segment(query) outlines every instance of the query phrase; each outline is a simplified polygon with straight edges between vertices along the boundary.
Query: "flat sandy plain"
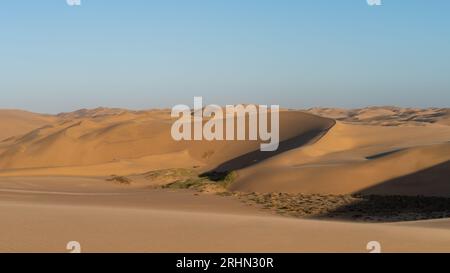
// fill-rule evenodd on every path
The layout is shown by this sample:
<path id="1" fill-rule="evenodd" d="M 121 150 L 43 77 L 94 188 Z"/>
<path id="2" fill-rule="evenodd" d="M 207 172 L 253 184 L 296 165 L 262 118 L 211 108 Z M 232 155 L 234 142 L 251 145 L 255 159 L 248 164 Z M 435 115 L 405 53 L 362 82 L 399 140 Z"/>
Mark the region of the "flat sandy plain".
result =
<path id="1" fill-rule="evenodd" d="M 175 142 L 170 135 L 171 119 L 169 110 L 132 111 L 121 109 L 100 108 L 53 115 L 44 115 L 15 110 L 0 110 L 0 252 L 67 252 L 66 245 L 69 241 L 80 241 L 83 252 L 367 252 L 366 246 L 369 241 L 379 241 L 384 252 L 450 252 L 450 113 L 448 109 L 407 109 L 391 107 L 372 107 L 352 110 L 315 108 L 303 111 L 283 110 L 280 114 L 280 149 L 273 153 L 259 153 L 259 142 L 251 141 L 230 142 L 222 141 Z"/>

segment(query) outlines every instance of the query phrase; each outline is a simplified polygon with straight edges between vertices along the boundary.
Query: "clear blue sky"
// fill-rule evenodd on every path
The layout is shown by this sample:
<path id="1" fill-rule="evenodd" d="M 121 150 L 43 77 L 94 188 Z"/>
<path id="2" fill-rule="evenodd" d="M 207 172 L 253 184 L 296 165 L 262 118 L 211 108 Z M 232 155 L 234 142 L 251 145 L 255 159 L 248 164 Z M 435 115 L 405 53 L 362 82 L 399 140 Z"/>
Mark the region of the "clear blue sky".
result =
<path id="1" fill-rule="evenodd" d="M 252 103 L 279 104 L 283 107 L 302 108 L 316 106 L 356 107 L 370 105 L 429 106 L 450 106 L 450 0 L 383 0 L 383 6 L 375 7 L 368 6 L 365 0 L 98 0 L 82 0 L 81 7 L 69 7 L 64 0 L 2 0 L 0 8 L 0 108 L 18 108 L 50 113 L 102 106 L 134 108 L 170 107 L 176 104 L 192 104 L 193 96 L 203 96 L 206 103 Z"/>

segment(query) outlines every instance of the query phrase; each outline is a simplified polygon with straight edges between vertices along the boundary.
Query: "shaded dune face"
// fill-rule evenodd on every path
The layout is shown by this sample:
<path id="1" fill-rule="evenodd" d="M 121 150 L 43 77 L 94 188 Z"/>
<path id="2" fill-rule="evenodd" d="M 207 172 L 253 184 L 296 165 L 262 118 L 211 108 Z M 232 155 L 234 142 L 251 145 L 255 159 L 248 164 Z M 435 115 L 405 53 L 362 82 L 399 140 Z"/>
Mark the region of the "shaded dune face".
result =
<path id="1" fill-rule="evenodd" d="M 132 111 L 117 109 L 100 108 L 91 110 L 84 110 L 52 116 L 44 116 L 29 113 L 18 115 L 22 121 L 25 114 L 31 129 L 17 134 L 10 134 L 0 145 L 0 176 L 45 176 L 60 175 L 85 176 L 134 175 L 156 170 L 175 168 L 195 169 L 200 172 L 221 172 L 237 171 L 237 177 L 231 186 L 231 190 L 247 192 L 273 192 L 327 194 L 388 194 L 413 195 L 450 196 L 449 172 L 448 165 L 450 158 L 450 127 L 446 125 L 448 117 L 448 109 L 426 109 L 372 108 L 359 110 L 350 115 L 348 110 L 340 109 L 314 110 L 319 114 L 325 112 L 327 116 L 338 115 L 340 120 L 352 117 L 350 121 L 341 122 L 299 111 L 280 111 L 280 148 L 273 152 L 260 152 L 261 141 L 175 141 L 171 136 L 171 127 L 176 119 L 170 118 L 170 110 Z M 389 115 L 389 123 L 377 124 Z M 246 123 L 247 136 L 249 120 L 247 116 Z"/>
<path id="2" fill-rule="evenodd" d="M 410 172 L 404 175 L 395 177 L 374 185 L 370 185 L 366 188 L 357 192 L 361 194 L 374 194 L 383 195 L 387 193 L 402 195 L 417 195 L 417 193 L 426 196 L 443 196 L 450 197 L 450 182 L 449 184 L 450 176 L 450 160 L 446 161 L 433 166 Z"/>

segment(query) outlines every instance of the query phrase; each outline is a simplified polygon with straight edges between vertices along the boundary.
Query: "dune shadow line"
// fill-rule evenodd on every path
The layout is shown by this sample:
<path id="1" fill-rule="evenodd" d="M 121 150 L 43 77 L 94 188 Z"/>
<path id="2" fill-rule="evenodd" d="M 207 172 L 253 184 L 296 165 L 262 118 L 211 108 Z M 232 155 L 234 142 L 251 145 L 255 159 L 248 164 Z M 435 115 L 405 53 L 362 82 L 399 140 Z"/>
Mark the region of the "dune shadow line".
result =
<path id="1" fill-rule="evenodd" d="M 248 167 L 261 162 L 275 156 L 290 150 L 300 147 L 313 141 L 317 141 L 325 135 L 329 130 L 332 126 L 326 129 L 314 130 L 308 132 L 297 136 L 293 138 L 280 142 L 278 149 L 276 151 L 266 152 L 256 150 L 229 160 L 223 163 L 211 170 L 200 175 L 209 178 L 213 180 L 219 180 L 227 175 L 231 172 Z"/>
<path id="2" fill-rule="evenodd" d="M 387 193 L 394 195 L 400 195 L 419 196 L 417 195 L 431 196 L 450 197 L 450 160 L 444 162 L 416 172 L 406 175 L 394 178 L 359 191 L 355 194 L 369 195 L 374 194 L 379 194 L 383 195 Z"/>
<path id="3" fill-rule="evenodd" d="M 356 220 L 360 219 L 372 221 L 406 221 L 443 218 L 450 217 L 450 160 L 417 172 L 392 179 L 356 192 L 352 195 L 360 199 L 359 201 L 335 208 L 322 216 L 335 218 L 352 219 Z"/>

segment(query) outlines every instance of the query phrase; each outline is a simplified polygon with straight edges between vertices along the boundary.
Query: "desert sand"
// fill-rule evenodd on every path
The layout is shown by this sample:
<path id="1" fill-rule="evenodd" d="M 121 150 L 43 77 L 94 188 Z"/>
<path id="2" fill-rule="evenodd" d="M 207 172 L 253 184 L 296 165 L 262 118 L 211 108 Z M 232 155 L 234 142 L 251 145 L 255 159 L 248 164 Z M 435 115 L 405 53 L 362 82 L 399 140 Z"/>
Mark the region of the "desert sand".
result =
<path id="1" fill-rule="evenodd" d="M 9 137 L 17 135 L 21 135 L 26 133 L 38 127 L 44 126 L 53 122 L 56 120 L 56 116 L 37 114 L 25 111 L 17 110 L 0 110 L 0 139 L 3 140 Z"/>
<path id="2" fill-rule="evenodd" d="M 0 226 L 0 252 L 66 252 L 65 246 L 68 241 L 79 241 L 86 252 L 308 252 L 367 252 L 366 245 L 369 241 L 380 241 L 385 252 L 450 252 L 450 219 L 445 213 L 450 211 L 448 206 L 440 209 L 441 219 L 414 221 L 369 222 L 311 217 L 299 218 L 265 209 L 258 203 L 244 202 L 231 192 L 246 194 L 272 194 L 276 193 L 341 196 L 402 196 L 430 198 L 450 198 L 450 115 L 448 109 L 405 109 L 393 107 L 372 107 L 354 110 L 313 108 L 305 111 L 283 110 L 280 114 L 280 149 L 275 152 L 259 152 L 259 141 L 174 141 L 169 133 L 172 121 L 169 110 L 132 111 L 124 109 L 101 108 L 54 115 L 43 115 L 14 110 L 0 110 L 0 208 L 2 219 Z M 234 174 L 224 189 L 217 191 L 213 181 L 206 182 L 214 187 L 198 192 L 199 187 L 189 187 L 207 181 L 197 176 L 204 173 L 214 181 L 215 176 Z"/>

